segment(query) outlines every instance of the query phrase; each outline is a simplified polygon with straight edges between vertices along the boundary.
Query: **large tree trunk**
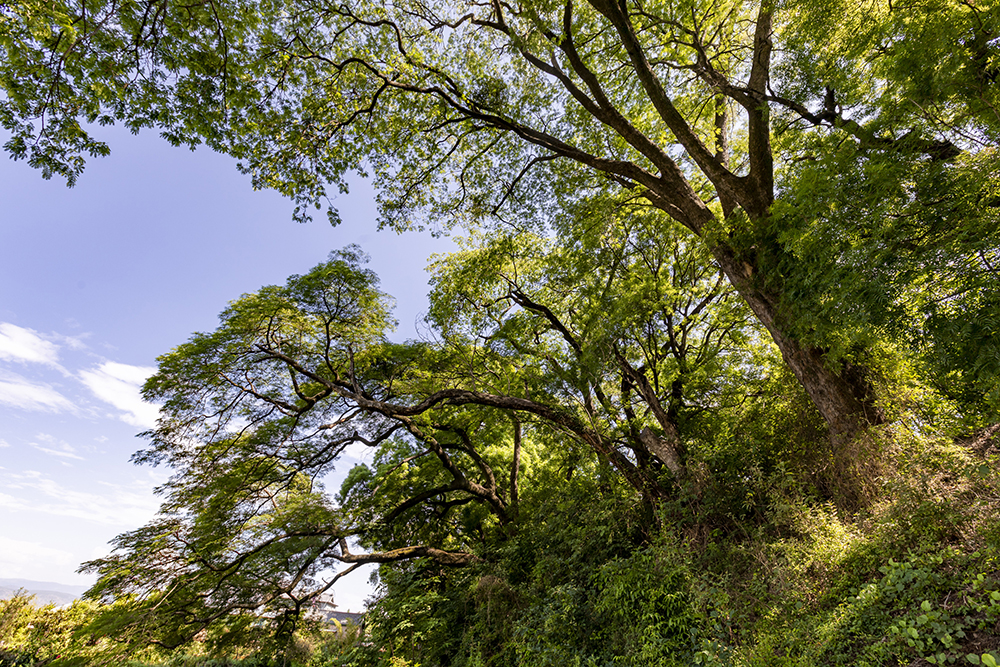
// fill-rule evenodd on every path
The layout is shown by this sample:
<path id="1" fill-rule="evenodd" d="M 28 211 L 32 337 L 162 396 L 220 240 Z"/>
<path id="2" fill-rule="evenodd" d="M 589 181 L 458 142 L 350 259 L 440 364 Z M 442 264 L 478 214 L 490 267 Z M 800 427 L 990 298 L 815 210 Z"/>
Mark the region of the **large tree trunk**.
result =
<path id="1" fill-rule="evenodd" d="M 828 365 L 828 357 L 825 350 L 804 344 L 784 331 L 777 321 L 778 297 L 765 291 L 756 284 L 754 267 L 738 258 L 732 247 L 718 245 L 712 248 L 713 256 L 730 281 L 769 333 L 782 354 L 783 359 L 799 381 L 830 428 L 831 434 L 836 440 L 852 437 L 865 427 L 884 422 L 884 415 L 875 403 L 874 391 L 863 370 L 847 366 L 839 372 Z"/>

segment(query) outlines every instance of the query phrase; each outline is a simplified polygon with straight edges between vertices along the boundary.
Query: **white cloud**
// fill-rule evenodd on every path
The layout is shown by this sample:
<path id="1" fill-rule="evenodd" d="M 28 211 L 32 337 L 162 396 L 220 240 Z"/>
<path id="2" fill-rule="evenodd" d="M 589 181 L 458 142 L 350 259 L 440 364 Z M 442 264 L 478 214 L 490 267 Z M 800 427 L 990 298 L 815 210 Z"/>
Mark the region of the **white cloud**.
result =
<path id="1" fill-rule="evenodd" d="M 11 447 L 9 443 L 2 439 L 0 439 L 0 448 L 4 448 Z"/>
<path id="2" fill-rule="evenodd" d="M 78 455 L 75 448 L 66 442 L 48 434 L 40 433 L 34 437 L 50 446 L 43 445 L 36 442 L 28 443 L 33 447 L 44 453 L 54 456 L 79 460 L 84 460 L 84 458 Z"/>
<path id="3" fill-rule="evenodd" d="M 0 404 L 22 409 L 55 412 L 76 410 L 74 404 L 46 383 L 37 383 L 15 374 L 5 373 L 0 376 Z"/>
<path id="4" fill-rule="evenodd" d="M 12 510 L 20 510 L 29 509 L 29 506 L 25 503 L 17 498 L 8 494 L 0 493 L 0 507 Z"/>
<path id="5" fill-rule="evenodd" d="M 0 323 L 0 359 L 31 363 L 38 363 L 58 367 L 58 345 L 43 339 L 40 334 L 30 329 L 26 329 L 10 323 Z"/>
<path id="6" fill-rule="evenodd" d="M 72 350 L 83 350 L 87 348 L 87 346 L 83 339 L 90 337 L 90 333 L 86 333 L 79 336 L 71 336 L 59 334 L 53 334 L 53 337 L 60 341 Z"/>
<path id="7" fill-rule="evenodd" d="M 76 560 L 72 553 L 61 549 L 51 548 L 35 542 L 31 542 L 0 536 L 0 571 L 7 576 L 17 576 L 45 570 L 45 566 L 53 570 L 74 564 Z"/>
<path id="8" fill-rule="evenodd" d="M 77 460 L 85 460 L 84 458 L 74 453 L 52 449 L 40 446 L 35 443 L 31 443 L 31 446 L 46 454 L 57 457 L 66 458 Z"/>
<path id="9" fill-rule="evenodd" d="M 159 508 L 159 501 L 153 496 L 151 487 L 142 481 L 127 486 L 102 482 L 104 489 L 101 493 L 91 493 L 66 487 L 36 471 L 26 471 L 22 473 L 12 473 L 4 476 L 6 489 L 23 496 L 26 491 L 41 495 L 43 499 L 33 498 L 29 501 L 10 495 L 0 494 L 0 506 L 13 510 L 26 510 L 59 516 L 71 517 L 114 526 L 120 529 L 127 526 L 137 526 L 149 521 Z"/>
<path id="10" fill-rule="evenodd" d="M 346 462 L 351 466 L 361 463 L 366 464 L 370 463 L 374 457 L 374 449 L 361 443 L 352 443 L 345 448 L 340 456 L 340 460 Z"/>
<path id="11" fill-rule="evenodd" d="M 112 554 L 113 548 L 110 544 L 102 544 L 94 547 L 91 551 L 87 560 L 96 560 L 104 558 Z"/>
<path id="12" fill-rule="evenodd" d="M 122 411 L 118 418 L 133 426 L 152 428 L 158 415 L 158 407 L 142 400 L 140 393 L 141 385 L 156 369 L 151 367 L 134 366 L 115 362 L 105 362 L 95 369 L 80 371 L 80 379 L 97 397 Z"/>

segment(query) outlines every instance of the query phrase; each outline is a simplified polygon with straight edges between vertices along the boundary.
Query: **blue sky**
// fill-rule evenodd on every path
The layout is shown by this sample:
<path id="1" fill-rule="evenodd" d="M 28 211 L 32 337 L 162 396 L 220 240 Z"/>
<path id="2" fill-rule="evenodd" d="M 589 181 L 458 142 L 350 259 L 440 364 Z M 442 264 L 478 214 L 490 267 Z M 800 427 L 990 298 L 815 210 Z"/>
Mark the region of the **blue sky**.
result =
<path id="1" fill-rule="evenodd" d="M 113 155 L 91 162 L 73 190 L 56 180 L 46 181 L 24 162 L 0 161 L 0 576 L 89 584 L 93 579 L 74 573 L 80 562 L 108 553 L 108 540 L 151 519 L 159 503 L 150 489 L 167 477 L 166 470 L 133 466 L 127 459 L 143 443 L 134 436 L 153 425 L 157 408 L 142 402 L 137 391 L 160 355 L 186 340 L 192 332 L 211 330 L 227 301 L 311 268 L 334 249 L 357 242 L 372 258 L 371 266 L 382 278 L 382 288 L 397 298 L 398 340 L 418 336 L 417 322 L 426 305 L 428 255 L 449 250 L 452 242 L 425 234 L 377 233 L 372 192 L 362 180 L 335 201 L 345 223 L 334 229 L 321 214 L 311 225 L 291 222 L 292 204 L 273 192 L 255 192 L 230 158 L 202 149 L 195 151 L 172 147 L 152 133 L 133 136 L 123 129 L 101 128 Z M 356 573 L 335 591 L 340 609 L 358 610 L 369 591 L 366 574 Z"/>

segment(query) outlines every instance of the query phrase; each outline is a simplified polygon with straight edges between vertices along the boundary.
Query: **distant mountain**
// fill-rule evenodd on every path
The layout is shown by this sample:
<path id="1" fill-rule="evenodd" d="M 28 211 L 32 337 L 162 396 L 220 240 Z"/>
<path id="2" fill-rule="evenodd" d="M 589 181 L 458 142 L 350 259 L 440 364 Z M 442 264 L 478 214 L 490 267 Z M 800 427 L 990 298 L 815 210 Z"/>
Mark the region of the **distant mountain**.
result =
<path id="1" fill-rule="evenodd" d="M 11 597 L 17 590 L 22 589 L 35 596 L 37 603 L 42 604 L 53 603 L 57 605 L 65 605 L 80 597 L 83 592 L 87 590 L 88 586 L 76 586 L 57 583 L 13 578 L 0 578 L 0 599 Z"/>

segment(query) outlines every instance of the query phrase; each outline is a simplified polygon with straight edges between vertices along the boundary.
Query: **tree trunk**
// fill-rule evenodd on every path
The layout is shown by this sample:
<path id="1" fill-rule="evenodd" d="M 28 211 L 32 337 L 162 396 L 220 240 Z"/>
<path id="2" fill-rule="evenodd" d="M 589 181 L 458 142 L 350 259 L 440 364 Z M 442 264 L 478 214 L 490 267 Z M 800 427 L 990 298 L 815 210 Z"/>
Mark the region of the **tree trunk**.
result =
<path id="1" fill-rule="evenodd" d="M 522 425 L 515 412 L 511 414 L 514 426 L 513 441 L 513 452 L 510 473 L 510 490 L 509 494 L 510 502 L 510 514 L 512 518 L 516 519 L 519 512 L 519 473 L 521 453 Z"/>
<path id="2" fill-rule="evenodd" d="M 770 334 L 781 353 L 784 361 L 793 372 L 828 425 L 834 440 L 849 439 L 866 427 L 884 422 L 884 415 L 875 403 L 874 391 L 862 370 L 847 368 L 839 372 L 828 367 L 826 350 L 804 344 L 782 330 L 777 321 L 778 298 L 756 285 L 754 279 L 755 267 L 737 257 L 732 248 L 720 244 L 712 248 L 713 256 L 732 284 Z"/>

